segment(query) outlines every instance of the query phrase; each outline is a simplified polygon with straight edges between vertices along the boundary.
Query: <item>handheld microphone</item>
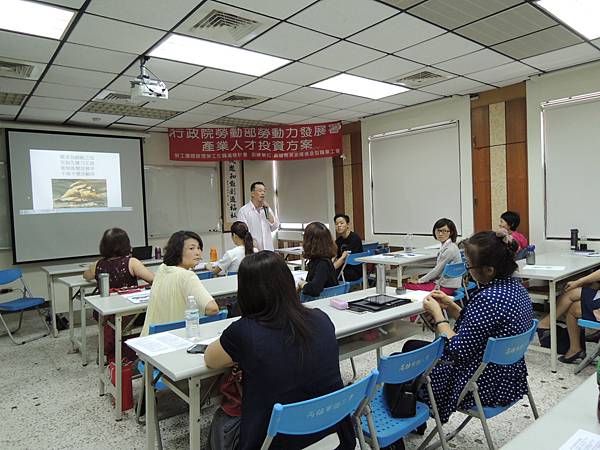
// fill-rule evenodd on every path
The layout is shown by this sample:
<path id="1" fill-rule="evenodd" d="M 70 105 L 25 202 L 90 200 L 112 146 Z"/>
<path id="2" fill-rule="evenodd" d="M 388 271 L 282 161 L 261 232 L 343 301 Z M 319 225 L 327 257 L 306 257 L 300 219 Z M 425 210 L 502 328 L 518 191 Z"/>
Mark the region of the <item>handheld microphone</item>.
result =
<path id="1" fill-rule="evenodd" d="M 269 210 L 267 206 L 263 206 L 264 214 L 265 212 L 265 216 L 268 220 L 269 213 Z"/>

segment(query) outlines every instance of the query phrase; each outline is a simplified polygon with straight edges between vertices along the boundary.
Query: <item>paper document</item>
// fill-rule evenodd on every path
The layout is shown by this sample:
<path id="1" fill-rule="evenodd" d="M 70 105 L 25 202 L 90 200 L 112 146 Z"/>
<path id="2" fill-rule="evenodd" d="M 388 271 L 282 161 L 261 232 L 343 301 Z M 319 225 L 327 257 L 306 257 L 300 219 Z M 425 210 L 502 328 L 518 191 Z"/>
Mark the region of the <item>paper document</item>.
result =
<path id="1" fill-rule="evenodd" d="M 140 352 L 148 356 L 154 356 L 182 349 L 188 348 L 191 344 L 189 341 L 174 334 L 169 332 L 165 332 L 127 340 L 126 343 L 135 350 Z"/>
<path id="2" fill-rule="evenodd" d="M 296 287 L 298 287 L 300 281 L 302 280 L 306 280 L 306 278 L 308 273 L 307 271 L 299 270 L 294 270 L 296 271 L 292 271 L 292 275 L 293 275 Z"/>
<path id="3" fill-rule="evenodd" d="M 404 253 L 400 253 L 396 255 L 399 256 L 407 258 L 411 258 L 424 256 L 426 255 L 410 252 L 406 252 Z"/>
<path id="4" fill-rule="evenodd" d="M 533 270 L 554 271 L 560 271 L 565 270 L 566 266 L 555 266 L 535 265 L 525 265 L 522 270 Z"/>
<path id="5" fill-rule="evenodd" d="M 430 291 L 414 290 L 407 290 L 405 294 L 399 295 L 397 296 L 403 298 L 407 298 L 413 301 L 421 301 L 431 293 Z"/>
<path id="6" fill-rule="evenodd" d="M 575 434 L 573 434 L 569 440 L 558 449 L 560 450 L 600 450 L 600 435 L 583 430 L 579 429 Z"/>
<path id="7" fill-rule="evenodd" d="M 149 300 L 151 291 L 149 289 L 141 292 L 137 292 L 128 294 L 122 294 L 122 296 L 126 298 L 131 302 L 137 304 L 143 303 L 147 303 Z"/>

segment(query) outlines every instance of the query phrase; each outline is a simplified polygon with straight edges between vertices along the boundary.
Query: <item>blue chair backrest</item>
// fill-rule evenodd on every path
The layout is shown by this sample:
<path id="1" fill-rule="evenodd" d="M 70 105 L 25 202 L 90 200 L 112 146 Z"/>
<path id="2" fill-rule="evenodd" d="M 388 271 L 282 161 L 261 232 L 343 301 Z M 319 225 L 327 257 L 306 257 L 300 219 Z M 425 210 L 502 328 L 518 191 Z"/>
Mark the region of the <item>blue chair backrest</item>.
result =
<path id="1" fill-rule="evenodd" d="M 442 354 L 444 349 L 444 340 L 440 337 L 430 344 L 424 347 L 409 352 L 380 358 L 378 364 L 379 374 L 378 384 L 383 383 L 390 383 L 395 384 L 404 383 L 413 379 L 424 373 L 435 364 Z"/>
<path id="2" fill-rule="evenodd" d="M 533 338 L 539 321 L 534 318 L 532 327 L 527 331 L 521 334 L 513 336 L 501 338 L 488 338 L 486 349 L 483 358 L 483 363 L 493 363 L 503 365 L 513 364 L 523 358 L 528 348 L 529 344 Z"/>
<path id="3" fill-rule="evenodd" d="M 466 274 L 467 270 L 466 269 L 466 264 L 463 262 L 459 262 L 461 263 L 447 264 L 445 266 L 441 277 L 448 278 L 456 278 L 461 277 Z"/>
<path id="4" fill-rule="evenodd" d="M 370 256 L 370 255 L 369 251 L 364 251 L 361 253 L 349 254 L 345 261 L 347 265 L 361 265 L 362 263 L 355 260 L 358 258 Z"/>
<path id="5" fill-rule="evenodd" d="M 341 282 L 336 286 L 324 288 L 319 296 L 315 297 L 301 293 L 301 301 L 303 302 L 332 297 L 339 295 L 345 294 L 349 292 L 350 284 L 349 282 Z"/>
<path id="6" fill-rule="evenodd" d="M 228 276 L 237 275 L 238 272 L 236 271 L 229 271 L 225 274 Z"/>
<path id="7" fill-rule="evenodd" d="M 183 328 L 185 327 L 185 320 L 159 324 L 151 324 L 149 327 L 149 334 L 154 334 L 173 330 Z M 216 315 L 208 316 L 201 316 L 199 319 L 199 323 L 202 324 L 226 319 L 228 315 L 228 310 L 220 310 Z"/>
<path id="8" fill-rule="evenodd" d="M 371 243 L 363 244 L 363 252 L 368 252 L 372 250 L 376 250 L 379 244 L 378 242 L 374 242 L 376 243 Z"/>
<path id="9" fill-rule="evenodd" d="M 22 277 L 22 271 L 17 268 L 13 268 L 15 269 L 10 269 L 0 270 L 0 285 L 4 285 L 10 283 L 11 283 L 18 279 Z"/>
<path id="10" fill-rule="evenodd" d="M 320 397 L 300 402 L 284 405 L 276 403 L 273 408 L 267 432 L 267 436 L 273 437 L 279 433 L 294 435 L 301 435 L 314 433 L 328 428 L 338 423 L 345 417 L 355 412 L 364 400 L 370 397 L 375 387 L 378 375 L 378 370 L 373 370 L 370 375 L 359 381 L 339 390 Z"/>
<path id="11" fill-rule="evenodd" d="M 197 273 L 198 278 L 201 280 L 209 279 L 213 278 L 213 272 L 209 271 L 205 271 Z"/>

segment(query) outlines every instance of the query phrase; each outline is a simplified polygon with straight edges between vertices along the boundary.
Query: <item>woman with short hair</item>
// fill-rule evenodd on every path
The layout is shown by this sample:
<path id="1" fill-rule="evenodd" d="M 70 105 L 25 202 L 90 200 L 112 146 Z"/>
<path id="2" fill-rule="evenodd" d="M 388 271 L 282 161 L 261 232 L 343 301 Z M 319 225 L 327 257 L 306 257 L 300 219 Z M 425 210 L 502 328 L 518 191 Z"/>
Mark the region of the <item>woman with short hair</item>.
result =
<path id="1" fill-rule="evenodd" d="M 336 246 L 328 229 L 323 223 L 317 222 L 313 222 L 305 227 L 303 238 L 303 250 L 304 258 L 310 260 L 307 264 L 308 273 L 305 281 L 300 281 L 299 287 L 304 294 L 314 297 L 318 297 L 325 288 L 338 285 L 337 274 L 332 259 L 336 254 Z"/>

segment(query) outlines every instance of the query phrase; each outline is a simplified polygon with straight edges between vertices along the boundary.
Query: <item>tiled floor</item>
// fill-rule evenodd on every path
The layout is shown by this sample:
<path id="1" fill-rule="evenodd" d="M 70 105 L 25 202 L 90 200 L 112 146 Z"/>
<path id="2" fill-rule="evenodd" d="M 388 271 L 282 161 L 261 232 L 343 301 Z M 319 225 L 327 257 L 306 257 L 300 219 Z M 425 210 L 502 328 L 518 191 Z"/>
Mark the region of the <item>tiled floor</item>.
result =
<path id="1" fill-rule="evenodd" d="M 62 331 L 57 339 L 48 337 L 18 347 L 12 344 L 6 336 L 0 338 L 0 449 L 57 449 L 66 448 L 89 449 L 141 449 L 145 447 L 145 428 L 135 423 L 133 410 L 129 411 L 119 423 L 114 420 L 109 396 L 98 397 L 97 367 L 92 359 L 97 342 L 97 328 L 90 325 L 88 342 L 90 363 L 83 368 L 78 354 L 68 354 L 70 347 L 67 331 Z M 590 365 L 578 376 L 573 375 L 573 366 L 560 364 L 556 375 L 549 372 L 548 355 L 530 350 L 527 356 L 530 385 L 541 415 L 595 371 Z M 533 421 L 531 410 L 524 400 L 507 412 L 490 421 L 492 435 L 499 448 Z M 164 449 L 184 449 L 188 447 L 187 413 L 160 422 Z M 481 427 L 477 421 L 473 421 L 449 445 L 457 449 L 487 449 Z M 375 355 L 371 353 L 357 358 L 360 375 L 366 375 L 375 365 Z M 415 435 L 407 438 L 407 448 L 416 449 L 423 438 Z M 39 326 L 38 318 L 28 317 L 24 326 L 26 331 Z M 205 440 L 212 409 L 204 415 L 203 435 Z M 349 362 L 342 362 L 343 377 L 348 380 L 351 375 Z M 456 414 L 445 427 L 448 431 L 461 421 Z M 384 348 L 384 353 L 398 351 L 402 345 L 397 344 Z M 139 391 L 139 381 L 134 380 L 134 395 Z"/>

